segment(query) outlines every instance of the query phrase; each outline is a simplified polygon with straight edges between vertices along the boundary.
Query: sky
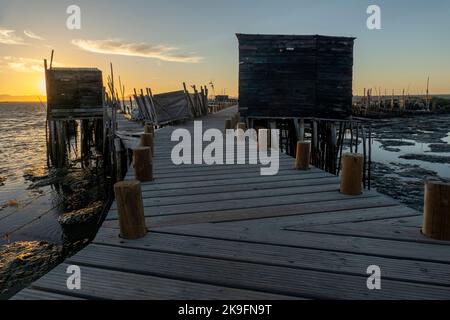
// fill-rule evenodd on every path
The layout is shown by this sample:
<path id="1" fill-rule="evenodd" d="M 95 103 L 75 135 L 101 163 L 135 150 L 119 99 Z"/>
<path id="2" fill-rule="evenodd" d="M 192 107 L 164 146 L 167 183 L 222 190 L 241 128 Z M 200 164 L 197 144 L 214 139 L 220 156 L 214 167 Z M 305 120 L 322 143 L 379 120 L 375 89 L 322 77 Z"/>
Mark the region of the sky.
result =
<path id="1" fill-rule="evenodd" d="M 58 0 L 50 1 L 0 0 L 0 95 L 33 96 L 45 94 L 43 59 L 50 57 L 51 49 L 55 50 L 54 66 L 77 67 L 96 67 L 102 70 L 105 78 L 109 71 L 109 62 L 113 63 L 116 75 L 120 75 L 128 94 L 134 89 L 149 87 L 156 93 L 182 89 L 182 82 L 199 86 L 214 82 L 216 94 L 238 95 L 238 44 L 235 33 L 284 34 L 318 34 L 356 37 L 354 55 L 354 95 L 361 95 L 365 88 L 380 88 L 390 93 L 394 90 L 398 94 L 404 89 L 413 94 L 424 93 L 428 75 L 430 79 L 430 92 L 437 94 L 450 93 L 450 0 L 415 1 L 397 0 L 366 1 L 362 0 L 318 0 L 314 1 L 292 0 L 232 0 L 224 1 L 208 0 L 126 0 Z M 369 16 L 366 11 L 369 5 L 378 5 L 381 10 L 381 30 L 369 30 L 365 22 Z M 71 4 L 81 8 L 81 30 L 69 30 L 65 24 L 70 15 L 66 11 Z"/>

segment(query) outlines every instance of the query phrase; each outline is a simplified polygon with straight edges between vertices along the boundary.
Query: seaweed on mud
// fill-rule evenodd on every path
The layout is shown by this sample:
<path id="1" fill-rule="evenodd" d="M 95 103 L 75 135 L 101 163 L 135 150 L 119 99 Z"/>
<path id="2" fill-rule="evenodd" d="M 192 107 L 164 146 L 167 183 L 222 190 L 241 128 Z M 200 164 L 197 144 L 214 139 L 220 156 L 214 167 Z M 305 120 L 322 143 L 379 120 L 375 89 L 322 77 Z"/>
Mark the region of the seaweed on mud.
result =
<path id="1" fill-rule="evenodd" d="M 21 241 L 10 244 L 4 245 L 0 247 L 0 294 L 4 294 L 12 288 L 29 283 L 43 275 L 60 262 L 62 258 L 62 247 L 57 245 L 42 241 Z"/>
<path id="2" fill-rule="evenodd" d="M 398 157 L 400 158 L 410 160 L 419 160 L 421 161 L 433 163 L 450 164 L 450 156 L 443 156 L 424 154 L 405 154 L 407 155 L 402 155 Z"/>
<path id="3" fill-rule="evenodd" d="M 423 207 L 424 187 L 424 183 L 426 179 L 431 177 L 436 178 L 438 177 L 435 171 L 424 169 L 417 165 L 398 163 L 390 163 L 389 165 L 376 162 L 373 165 L 373 172 L 372 185 L 380 192 L 400 201 L 408 206 L 421 211 Z"/>
<path id="4" fill-rule="evenodd" d="M 450 144 L 444 143 L 441 143 L 437 144 L 429 144 L 430 152 L 439 153 L 450 153 Z"/>
<path id="5" fill-rule="evenodd" d="M 85 208 L 65 213 L 58 217 L 58 222 L 62 225 L 73 225 L 92 222 L 94 219 L 99 217 L 99 213 L 102 211 L 103 205 L 103 201 L 98 201 L 93 203 Z"/>

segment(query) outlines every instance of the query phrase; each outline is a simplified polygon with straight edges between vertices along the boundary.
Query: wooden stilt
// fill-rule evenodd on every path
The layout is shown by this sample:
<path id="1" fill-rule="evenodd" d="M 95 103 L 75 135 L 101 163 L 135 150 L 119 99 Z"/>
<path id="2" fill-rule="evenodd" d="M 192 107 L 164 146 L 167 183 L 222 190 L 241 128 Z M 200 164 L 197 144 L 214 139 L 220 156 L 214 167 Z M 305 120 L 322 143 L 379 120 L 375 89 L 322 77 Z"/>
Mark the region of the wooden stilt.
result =
<path id="1" fill-rule="evenodd" d="M 360 154 L 346 153 L 342 155 L 342 165 L 341 163 L 342 170 L 341 177 L 340 192 L 347 195 L 360 195 L 362 192 L 362 185 L 363 165 L 364 157 Z"/>
<path id="2" fill-rule="evenodd" d="M 450 241 L 450 183 L 446 182 L 432 180 L 428 180 L 425 184 L 424 207 L 424 215 L 422 233 L 428 237 L 438 240 L 445 240 Z"/>
<path id="3" fill-rule="evenodd" d="M 309 142 L 306 142 L 301 141 L 297 142 L 297 148 L 296 153 L 295 168 L 298 170 L 308 170 L 310 167 L 310 150 L 311 146 Z"/>
<path id="4" fill-rule="evenodd" d="M 117 206 L 120 230 L 120 236 L 125 239 L 135 239 L 142 238 L 147 232 L 145 221 L 143 205 L 140 182 L 135 180 L 130 181 L 122 181 L 115 184 L 114 189 Z"/>
<path id="5" fill-rule="evenodd" d="M 153 166 L 151 154 L 151 147 L 140 147 L 133 150 L 134 167 L 135 175 L 136 180 L 143 182 L 148 181 L 153 181 Z"/>

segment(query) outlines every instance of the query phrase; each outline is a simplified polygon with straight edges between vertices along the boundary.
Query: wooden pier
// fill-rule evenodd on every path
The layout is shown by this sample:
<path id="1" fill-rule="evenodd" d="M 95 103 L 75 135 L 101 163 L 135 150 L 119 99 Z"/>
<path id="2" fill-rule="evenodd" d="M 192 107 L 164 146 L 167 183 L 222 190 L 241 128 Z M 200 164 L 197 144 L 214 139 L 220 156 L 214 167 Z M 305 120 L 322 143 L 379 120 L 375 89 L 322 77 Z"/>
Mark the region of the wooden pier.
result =
<path id="1" fill-rule="evenodd" d="M 435 241 L 421 236 L 422 213 L 412 210 L 387 197 L 372 191 L 365 191 L 361 196 L 347 196 L 339 193 L 339 178 L 314 168 L 308 171 L 294 170 L 294 159 L 281 153 L 279 175 L 261 177 L 258 165 L 192 165 L 174 166 L 170 160 L 171 147 L 176 143 L 170 141 L 170 135 L 175 126 L 156 130 L 154 168 L 155 181 L 141 184 L 148 234 L 139 240 L 124 240 L 119 237 L 116 204 L 112 205 L 110 212 L 93 243 L 17 294 L 13 299 L 450 299 L 450 246 L 448 242 Z M 225 121 L 237 108 L 230 108 L 203 118 L 203 127 L 223 129 Z M 69 290 L 65 284 L 69 276 L 66 272 L 68 265 L 78 265 L 81 269 L 81 290 Z M 381 268 L 381 290 L 369 290 L 367 268 L 373 264 Z M 181 126 L 193 130 L 193 122 Z M 133 179 L 133 173 L 130 169 L 126 179 Z"/>

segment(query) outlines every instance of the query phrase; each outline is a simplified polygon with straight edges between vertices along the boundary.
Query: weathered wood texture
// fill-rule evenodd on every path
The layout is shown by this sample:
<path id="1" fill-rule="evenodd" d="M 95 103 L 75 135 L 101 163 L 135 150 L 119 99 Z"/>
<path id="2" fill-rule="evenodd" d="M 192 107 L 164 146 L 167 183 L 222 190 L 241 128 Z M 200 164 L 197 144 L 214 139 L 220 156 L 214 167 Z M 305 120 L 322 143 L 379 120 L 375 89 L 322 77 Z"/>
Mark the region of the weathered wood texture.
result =
<path id="1" fill-rule="evenodd" d="M 289 117 L 324 117 L 340 119 L 351 115 L 352 95 L 353 49 L 354 38 L 322 36 L 318 35 L 308 36 L 282 35 L 260 35 L 236 34 L 239 41 L 239 109 L 243 116 Z"/>
<path id="2" fill-rule="evenodd" d="M 339 178 L 313 167 L 307 171 L 299 171 L 294 168 L 293 159 L 285 155 L 280 155 L 280 170 L 278 176 L 260 176 L 260 165 L 173 165 L 170 160 L 171 147 L 177 142 L 170 142 L 170 135 L 176 127 L 159 129 L 155 133 L 155 181 L 141 184 L 145 219 L 150 232 L 139 240 L 121 239 L 116 204 L 112 206 L 108 216 L 93 243 L 20 293 L 14 298 L 22 299 L 42 293 L 41 299 L 61 298 L 102 299 L 370 299 L 450 299 L 450 247 L 448 242 L 438 241 L 422 236 L 420 232 L 422 214 L 373 191 L 357 196 L 349 196 L 339 193 Z M 66 267 L 72 264 L 80 265 L 82 272 L 82 289 L 69 291 L 66 286 Z M 225 119 L 229 119 L 235 108 L 231 108 L 203 118 L 203 129 L 216 128 L 223 130 Z M 382 290 L 368 290 L 366 269 L 371 265 L 380 265 Z M 193 122 L 182 125 L 192 132 Z M 131 170 L 125 179 L 134 179 Z"/>
<path id="3" fill-rule="evenodd" d="M 450 183 L 439 181 L 428 180 L 425 185 L 424 208 L 423 233 L 431 238 L 438 240 L 450 240 Z"/>
<path id="4" fill-rule="evenodd" d="M 47 100 L 48 111 L 50 118 L 83 117 L 100 117 L 103 115 L 102 104 L 102 95 L 103 89 L 102 72 L 94 68 L 52 68 L 46 70 Z"/>
<path id="5" fill-rule="evenodd" d="M 120 236 L 125 239 L 137 239 L 142 237 L 147 233 L 147 229 L 145 223 L 143 204 L 141 190 L 141 186 L 139 181 L 132 180 L 130 181 L 122 181 L 115 184 L 114 187 L 115 196 L 118 209 L 118 217 L 120 228 Z"/>

